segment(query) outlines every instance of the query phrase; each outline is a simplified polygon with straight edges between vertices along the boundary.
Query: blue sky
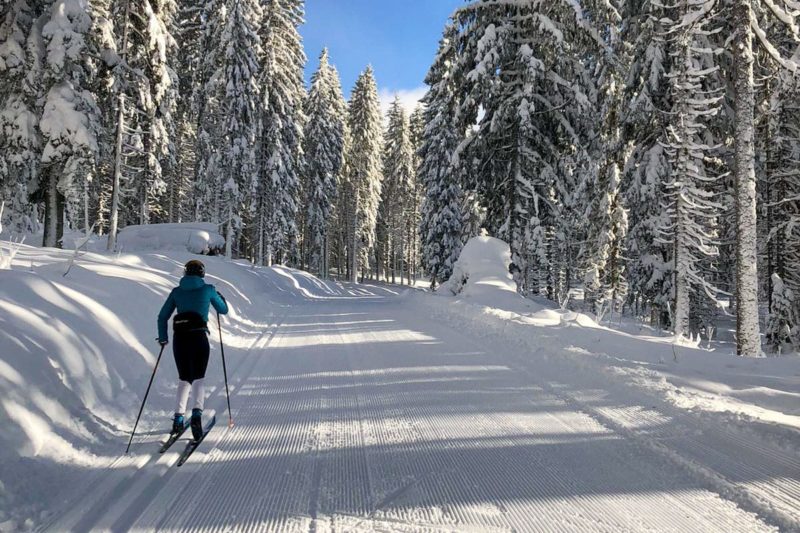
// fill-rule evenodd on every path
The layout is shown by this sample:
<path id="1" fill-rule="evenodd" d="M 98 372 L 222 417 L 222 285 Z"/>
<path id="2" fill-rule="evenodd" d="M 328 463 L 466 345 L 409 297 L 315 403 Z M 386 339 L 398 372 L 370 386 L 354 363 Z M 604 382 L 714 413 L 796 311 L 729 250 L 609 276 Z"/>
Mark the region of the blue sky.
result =
<path id="1" fill-rule="evenodd" d="M 307 80 L 317 66 L 319 53 L 326 45 L 330 51 L 331 62 L 336 65 L 342 79 L 343 89 L 347 98 L 358 75 L 368 64 L 372 64 L 383 100 L 391 93 L 400 92 L 404 100 L 411 101 L 421 96 L 424 78 L 436 52 L 441 33 L 448 18 L 454 9 L 464 4 L 464 0 L 306 0 L 306 24 L 300 28 L 308 58 L 306 72 Z"/>

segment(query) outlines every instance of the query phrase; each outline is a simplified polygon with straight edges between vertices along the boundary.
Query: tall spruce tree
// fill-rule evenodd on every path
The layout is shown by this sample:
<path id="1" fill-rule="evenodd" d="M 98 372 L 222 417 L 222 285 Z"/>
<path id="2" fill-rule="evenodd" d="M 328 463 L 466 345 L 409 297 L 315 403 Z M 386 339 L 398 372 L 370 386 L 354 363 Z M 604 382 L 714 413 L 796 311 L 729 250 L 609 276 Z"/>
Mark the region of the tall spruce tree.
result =
<path id="1" fill-rule="evenodd" d="M 164 218 L 162 198 L 167 191 L 165 167 L 174 167 L 175 148 L 173 141 L 175 133 L 175 109 L 178 91 L 178 80 L 170 59 L 175 51 L 175 42 L 170 30 L 172 17 L 176 10 L 173 0 L 115 0 L 112 10 L 118 40 L 118 52 L 125 62 L 117 70 L 119 90 L 123 93 L 127 113 L 122 124 L 123 141 L 120 146 L 121 153 L 115 156 L 124 159 L 124 168 L 132 170 L 122 174 L 122 187 L 135 201 L 125 200 L 124 219 L 126 223 L 148 224 L 154 215 L 158 221 Z"/>
<path id="2" fill-rule="evenodd" d="M 627 295 L 624 248 L 628 225 L 628 211 L 623 199 L 621 177 L 621 168 L 629 154 L 630 142 L 622 137 L 619 118 L 623 99 L 622 69 L 628 62 L 625 46 L 617 32 L 610 32 L 608 39 L 609 53 L 615 60 L 602 62 L 598 69 L 598 100 L 599 120 L 602 125 L 592 147 L 592 158 L 594 162 L 589 178 L 591 182 L 579 190 L 587 194 L 583 225 L 586 229 L 585 245 L 581 248 L 585 271 L 585 302 L 594 305 L 596 314 L 601 315 L 607 311 L 617 311 Z"/>
<path id="3" fill-rule="evenodd" d="M 422 265 L 429 278 L 433 288 L 450 277 L 453 266 L 458 258 L 465 241 L 465 199 L 457 169 L 452 163 L 452 157 L 460 141 L 458 133 L 453 126 L 458 106 L 457 94 L 461 80 L 455 78 L 453 69 L 457 54 L 457 29 L 452 23 L 445 28 L 437 56 L 425 80 L 430 88 L 425 97 L 424 119 L 425 123 L 420 150 L 419 178 L 422 186 L 423 196 L 419 229 L 422 251 Z"/>
<path id="4" fill-rule="evenodd" d="M 733 75 L 735 122 L 734 140 L 735 154 L 733 169 L 736 212 L 736 278 L 735 297 L 737 317 L 737 354 L 744 356 L 760 356 L 762 352 L 759 319 L 759 285 L 757 261 L 757 207 L 754 140 L 755 136 L 754 117 L 755 104 L 754 91 L 754 38 L 758 40 L 764 51 L 785 68 L 794 72 L 798 71 L 798 65 L 795 61 L 787 59 L 782 51 L 776 48 L 762 25 L 765 18 L 780 21 L 782 30 L 790 32 L 798 40 L 797 10 L 790 5 L 786 10 L 778 3 L 767 0 L 732 0 L 729 10 L 730 14 Z"/>
<path id="5" fill-rule="evenodd" d="M 260 92 L 258 83 L 260 40 L 257 31 L 261 15 L 260 6 L 256 0 L 226 0 L 227 19 L 220 41 L 222 55 L 221 68 L 214 77 L 220 80 L 224 91 L 220 138 L 224 143 L 221 156 L 221 169 L 226 178 L 222 186 L 222 212 L 224 216 L 226 239 L 226 256 L 232 258 L 232 247 L 236 237 L 235 232 L 241 229 L 241 215 L 246 199 L 252 197 L 257 190 L 257 141 L 260 133 L 259 98 Z"/>
<path id="6" fill-rule="evenodd" d="M 195 175 L 199 156 L 197 146 L 199 99 L 205 88 L 207 81 L 203 70 L 204 56 L 211 52 L 204 48 L 209 19 L 208 5 L 214 3 L 201 0 L 184 0 L 179 5 L 174 24 L 177 47 L 177 69 L 179 77 L 179 91 L 182 96 L 177 103 L 175 111 L 176 135 L 175 143 L 176 165 L 169 184 L 167 210 L 171 223 L 195 219 L 194 200 L 194 191 Z"/>
<path id="7" fill-rule="evenodd" d="M 668 72 L 669 64 L 668 40 L 664 38 L 658 20 L 664 16 L 664 8 L 653 2 L 627 2 L 622 13 L 623 21 L 621 36 L 624 45 L 630 47 L 626 69 L 624 100 L 629 103 L 618 116 L 623 141 L 630 143 L 630 151 L 622 168 L 622 192 L 629 217 L 629 227 L 624 244 L 627 260 L 626 276 L 628 280 L 629 292 L 628 303 L 636 316 L 648 316 L 652 324 L 669 326 L 669 313 L 672 283 L 669 263 L 670 247 L 659 238 L 659 230 L 667 224 L 662 206 L 665 202 L 665 186 L 671 174 L 670 160 L 666 155 L 663 142 L 671 105 Z"/>
<path id="8" fill-rule="evenodd" d="M 370 259 L 373 255 L 378 208 L 381 194 L 382 121 L 377 88 L 372 68 L 368 67 L 357 79 L 349 102 L 348 119 L 348 127 L 350 134 L 350 145 L 347 154 L 347 174 L 346 195 L 350 200 L 346 215 L 348 228 L 348 269 L 350 280 L 356 282 L 359 271 L 364 275 L 370 270 Z"/>
<path id="9" fill-rule="evenodd" d="M 36 231 L 39 227 L 34 203 L 30 199 L 31 189 L 35 185 L 39 166 L 41 138 L 38 128 L 37 100 L 39 95 L 42 63 L 41 50 L 37 45 L 41 28 L 37 26 L 37 21 L 46 7 L 42 0 L 18 0 L 4 3 L 0 9 L 0 200 L 5 206 L 0 224 L 11 233 L 24 233 Z"/>
<path id="10" fill-rule="evenodd" d="M 715 1 L 690 4 L 685 3 L 669 8 L 667 16 L 661 19 L 665 34 L 672 40 L 672 68 L 670 72 L 672 109 L 665 142 L 666 154 L 670 158 L 672 173 L 668 182 L 665 211 L 669 219 L 661 229 L 661 234 L 672 250 L 674 281 L 673 329 L 677 337 L 691 336 L 690 321 L 692 302 L 704 297 L 716 301 L 718 291 L 708 276 L 710 260 L 717 255 L 717 221 L 722 207 L 715 198 L 713 167 L 709 164 L 716 146 L 705 124 L 718 113 L 722 95 L 719 87 L 714 87 L 709 76 L 716 71 L 715 48 L 709 38 L 717 33 L 713 25 Z"/>
<path id="11" fill-rule="evenodd" d="M 475 161 L 469 188 L 475 189 L 486 212 L 485 224 L 491 233 L 510 243 L 515 280 L 523 293 L 532 294 L 542 292 L 552 299 L 561 300 L 566 292 L 570 273 L 574 269 L 571 243 L 575 240 L 573 219 L 577 217 L 574 204 L 592 164 L 586 147 L 595 136 L 596 121 L 592 120 L 597 104 L 597 91 L 592 73 L 596 66 L 589 58 L 603 57 L 608 46 L 601 32 L 617 16 L 610 4 L 602 2 L 554 2 L 546 4 L 532 0 L 513 2 L 485 1 L 473 3 L 456 11 L 456 22 L 461 29 L 459 40 L 458 75 L 466 84 L 457 128 L 465 132 L 476 121 L 479 107 L 484 111 L 476 132 L 466 137 L 457 151 L 459 159 Z"/>
<path id="12" fill-rule="evenodd" d="M 318 70 L 312 75 L 310 91 L 305 103 L 305 114 L 307 119 L 304 142 L 305 166 L 305 175 L 308 183 L 305 201 L 306 216 L 309 234 L 308 252 L 310 269 L 324 278 L 328 276 L 329 268 L 331 219 L 338 191 L 340 177 L 344 161 L 346 106 L 342 92 L 338 74 L 335 68 L 329 64 L 327 48 L 320 55 Z"/>
<path id="13" fill-rule="evenodd" d="M 202 56 L 197 72 L 198 84 L 191 93 L 192 111 L 195 115 L 196 125 L 194 182 L 192 188 L 194 218 L 217 223 L 221 223 L 220 203 L 223 178 L 220 165 L 221 161 L 220 152 L 214 148 L 220 145 L 222 92 L 220 81 L 215 75 L 221 67 L 222 63 L 221 33 L 228 15 L 227 8 L 224 0 L 212 0 L 204 4 L 201 19 L 203 23 L 200 48 Z"/>
<path id="14" fill-rule="evenodd" d="M 77 187 L 85 195 L 89 191 L 85 181 L 92 174 L 100 154 L 99 138 L 102 130 L 102 116 L 91 87 L 98 70 L 97 59 L 104 55 L 93 35 L 104 21 L 94 18 L 94 13 L 88 0 L 56 0 L 44 14 L 41 36 L 43 46 L 42 65 L 42 90 L 43 100 L 39 127 L 42 136 L 41 169 L 39 176 L 39 189 L 44 197 L 45 209 L 44 246 L 61 246 L 66 198 L 75 196 Z"/>
<path id="15" fill-rule="evenodd" d="M 423 197 L 423 187 L 419 172 L 421 164 L 420 151 L 422 144 L 425 125 L 424 106 L 418 102 L 409 118 L 410 126 L 410 137 L 413 154 L 413 168 L 414 194 L 408 207 L 409 211 L 407 217 L 406 238 L 409 243 L 406 260 L 408 266 L 407 273 L 409 284 L 415 283 L 421 272 L 421 243 L 419 230 Z"/>
<path id="16" fill-rule="evenodd" d="M 298 210 L 300 179 L 299 175 L 303 162 L 302 154 L 305 92 L 303 70 L 306 59 L 298 29 L 303 22 L 303 0 L 269 0 L 264 3 L 264 16 L 261 28 L 261 36 L 263 45 L 261 82 L 263 90 L 262 121 L 261 174 L 256 215 L 258 231 L 256 236 L 258 260 L 267 263 L 297 260 L 298 231 L 296 220 Z"/>
<path id="17" fill-rule="evenodd" d="M 384 147 L 382 195 L 378 216 L 376 247 L 376 270 L 378 275 L 384 274 L 394 283 L 399 276 L 403 282 L 404 268 L 411 265 L 406 265 L 412 243 L 408 234 L 409 223 L 413 223 L 413 214 L 416 209 L 416 198 L 414 156 L 409 119 L 397 95 L 388 110 L 388 123 L 384 138 Z"/>

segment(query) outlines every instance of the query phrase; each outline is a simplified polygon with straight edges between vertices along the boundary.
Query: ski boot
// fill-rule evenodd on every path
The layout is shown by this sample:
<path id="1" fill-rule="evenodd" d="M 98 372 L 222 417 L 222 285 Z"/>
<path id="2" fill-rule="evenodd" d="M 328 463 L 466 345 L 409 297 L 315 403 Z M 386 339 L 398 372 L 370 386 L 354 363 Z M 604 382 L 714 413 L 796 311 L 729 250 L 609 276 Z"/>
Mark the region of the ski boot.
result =
<path id="1" fill-rule="evenodd" d="M 202 417 L 202 410 L 195 408 L 192 411 L 191 421 L 190 426 L 191 424 L 192 435 L 194 440 L 198 441 L 202 438 L 203 434 Z"/>
<path id="2" fill-rule="evenodd" d="M 185 425 L 185 419 L 183 414 L 175 413 L 173 421 L 172 434 L 178 434 L 183 432 Z"/>

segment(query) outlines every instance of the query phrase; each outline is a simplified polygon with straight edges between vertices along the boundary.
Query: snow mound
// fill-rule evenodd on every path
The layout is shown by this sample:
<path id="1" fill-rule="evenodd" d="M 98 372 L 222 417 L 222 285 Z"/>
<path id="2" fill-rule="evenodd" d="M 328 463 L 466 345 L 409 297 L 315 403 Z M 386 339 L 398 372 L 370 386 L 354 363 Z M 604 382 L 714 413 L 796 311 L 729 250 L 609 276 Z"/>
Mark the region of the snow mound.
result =
<path id="1" fill-rule="evenodd" d="M 218 233 L 216 224 L 210 223 L 172 223 L 166 224 L 133 225 L 122 229 L 119 234 L 117 244 L 120 249 L 126 252 L 178 250 L 179 251 L 187 251 L 194 254 L 215 255 L 221 253 L 225 246 L 225 239 Z"/>
<path id="2" fill-rule="evenodd" d="M 437 289 L 441 293 L 468 297 L 481 296 L 499 292 L 509 292 L 517 295 L 517 287 L 509 270 L 511 262 L 511 255 L 509 245 L 502 240 L 486 236 L 478 236 L 470 239 L 464 247 L 453 269 L 453 275 Z"/>

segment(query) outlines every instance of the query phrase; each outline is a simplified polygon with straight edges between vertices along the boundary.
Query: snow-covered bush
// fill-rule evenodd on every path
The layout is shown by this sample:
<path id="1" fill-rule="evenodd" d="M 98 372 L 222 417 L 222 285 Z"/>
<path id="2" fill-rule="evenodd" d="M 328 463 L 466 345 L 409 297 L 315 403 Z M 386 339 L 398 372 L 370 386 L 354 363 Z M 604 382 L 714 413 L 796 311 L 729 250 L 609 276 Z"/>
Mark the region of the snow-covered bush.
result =
<path id="1" fill-rule="evenodd" d="M 482 236 L 474 237 L 467 242 L 453 268 L 453 272 L 450 278 L 439 287 L 438 292 L 445 294 L 472 296 L 483 293 L 501 291 L 517 294 L 517 287 L 511 273 L 511 252 L 508 244 L 501 240 L 491 237 Z"/>
<path id="2" fill-rule="evenodd" d="M 778 274 L 772 274 L 772 281 L 773 286 L 771 311 L 767 324 L 766 338 L 768 346 L 774 353 L 780 353 L 785 344 L 789 343 L 796 349 L 800 349 L 800 317 L 797 310 L 794 292 L 786 286 Z"/>

